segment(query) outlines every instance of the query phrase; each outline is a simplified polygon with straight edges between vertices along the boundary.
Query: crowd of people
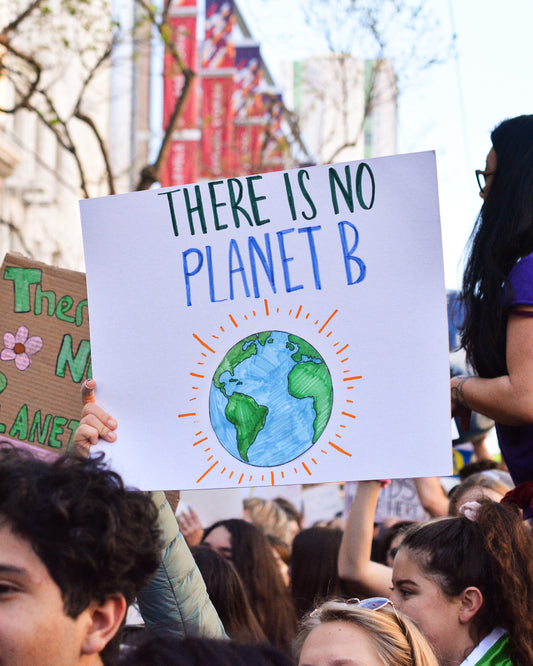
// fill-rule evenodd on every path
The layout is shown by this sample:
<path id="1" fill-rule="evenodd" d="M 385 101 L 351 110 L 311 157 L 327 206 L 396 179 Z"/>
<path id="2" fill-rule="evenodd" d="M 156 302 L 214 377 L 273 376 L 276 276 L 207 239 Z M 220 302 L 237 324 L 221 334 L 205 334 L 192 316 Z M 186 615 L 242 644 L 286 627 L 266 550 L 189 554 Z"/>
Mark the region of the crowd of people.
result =
<path id="1" fill-rule="evenodd" d="M 99 440 L 116 441 L 117 421 L 95 402 L 95 381 L 84 383 L 82 420 L 74 437 L 75 451 L 47 462 L 18 449 L 0 447 L 0 663 L 10 666 L 174 665 L 183 666 L 339 666 L 533 666 L 533 557 L 531 519 L 533 500 L 533 149 L 533 115 L 503 121 L 494 131 L 485 170 L 477 172 L 484 204 L 472 236 L 461 297 L 464 308 L 462 341 L 472 373 L 451 378 L 452 411 L 466 433 L 472 410 L 495 421 L 504 462 L 485 460 L 468 464 L 449 493 L 434 479 L 416 479 L 417 493 L 431 517 L 423 522 L 401 521 L 376 527 L 376 506 L 384 481 L 359 481 L 345 524 L 308 525 L 299 509 L 282 497 L 271 500 L 254 497 L 244 500 L 241 514 L 203 526 L 194 510 L 171 506 L 164 492 L 145 493 L 129 488 L 108 465 L 104 454 L 87 455 Z"/>

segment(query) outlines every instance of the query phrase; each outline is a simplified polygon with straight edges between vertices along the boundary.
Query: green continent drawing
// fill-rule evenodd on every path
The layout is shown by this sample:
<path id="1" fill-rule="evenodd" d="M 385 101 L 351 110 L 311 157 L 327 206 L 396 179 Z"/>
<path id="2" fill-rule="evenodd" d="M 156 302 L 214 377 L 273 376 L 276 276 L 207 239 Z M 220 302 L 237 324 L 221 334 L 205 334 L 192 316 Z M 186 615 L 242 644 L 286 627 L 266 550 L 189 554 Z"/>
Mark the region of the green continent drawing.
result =
<path id="1" fill-rule="evenodd" d="M 291 371 L 288 376 L 289 384 L 289 394 L 300 399 L 307 397 L 311 397 L 314 402 L 314 407 L 316 414 L 313 424 L 314 435 L 313 440 L 314 444 L 322 433 L 329 419 L 331 412 L 333 398 L 331 386 L 331 380 L 328 368 L 324 363 L 318 365 L 312 362 L 305 362 L 297 365 Z"/>
<path id="2" fill-rule="evenodd" d="M 333 405 L 333 390 L 330 372 L 323 358 L 311 344 L 296 335 L 280 331 L 263 331 L 248 336 L 229 349 L 215 371 L 211 387 L 209 406 L 211 422 L 216 435 L 223 447 L 237 459 L 255 466 L 276 466 L 290 461 L 301 455 L 317 442 L 327 425 Z"/>
<path id="3" fill-rule="evenodd" d="M 247 395 L 239 393 L 234 393 L 229 397 L 225 414 L 229 422 L 235 425 L 236 431 L 238 450 L 243 461 L 248 462 L 248 450 L 255 440 L 258 434 L 264 427 L 268 411 L 268 407 L 259 404 L 251 397 Z"/>

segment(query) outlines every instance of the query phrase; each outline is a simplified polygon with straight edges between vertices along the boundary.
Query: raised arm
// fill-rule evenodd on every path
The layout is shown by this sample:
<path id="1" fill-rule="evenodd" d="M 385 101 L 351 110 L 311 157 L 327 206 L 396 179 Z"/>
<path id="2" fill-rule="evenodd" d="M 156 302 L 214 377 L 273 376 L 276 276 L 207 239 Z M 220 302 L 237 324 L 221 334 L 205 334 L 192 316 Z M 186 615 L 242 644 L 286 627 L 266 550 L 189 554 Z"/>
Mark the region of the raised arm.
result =
<path id="1" fill-rule="evenodd" d="M 181 637 L 187 635 L 197 635 L 214 638 L 226 638 L 225 630 L 209 597 L 201 574 L 180 531 L 176 518 L 162 491 L 151 492 L 152 500 L 158 508 L 159 516 L 158 524 L 163 540 L 162 562 L 156 574 L 138 594 L 138 601 L 141 614 L 148 628 L 162 630 Z M 97 386 L 93 379 L 84 383 L 82 390 L 82 399 L 84 404 L 81 421 L 73 439 L 75 447 L 83 451 L 87 451 L 102 438 L 109 442 L 116 441 L 117 421 L 95 403 L 94 393 Z"/>
<path id="2" fill-rule="evenodd" d="M 437 477 L 427 477 L 423 478 L 417 478 L 413 479 L 416 490 L 420 501 L 424 509 L 429 513 L 431 517 L 440 517 L 448 515 L 449 507 L 449 500 L 444 491 Z"/>
<path id="3" fill-rule="evenodd" d="M 367 596 L 389 596 L 392 584 L 392 568 L 371 560 L 371 553 L 374 519 L 381 483 L 377 481 L 360 481 L 358 485 L 346 524 L 340 548 L 338 560 L 338 573 L 340 578 L 353 583 L 360 594 Z"/>
<path id="4" fill-rule="evenodd" d="M 452 414 L 457 415 L 465 414 L 465 410 L 475 411 L 487 416 L 504 425 L 526 425 L 533 424 L 533 306 L 523 306 L 517 309 L 521 313 L 530 312 L 532 316 L 526 316 L 510 312 L 507 325 L 506 342 L 506 356 L 508 375 L 492 378 L 466 377 L 460 376 L 451 379 Z"/>

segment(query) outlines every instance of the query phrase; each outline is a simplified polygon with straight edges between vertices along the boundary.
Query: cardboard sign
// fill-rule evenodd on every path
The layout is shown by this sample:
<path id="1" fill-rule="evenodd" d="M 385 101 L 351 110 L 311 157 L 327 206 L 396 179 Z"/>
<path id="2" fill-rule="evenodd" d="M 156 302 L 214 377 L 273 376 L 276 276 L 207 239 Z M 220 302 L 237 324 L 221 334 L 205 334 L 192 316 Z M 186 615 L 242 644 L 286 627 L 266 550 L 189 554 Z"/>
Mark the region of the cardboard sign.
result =
<path id="1" fill-rule="evenodd" d="M 81 207 L 91 319 L 91 341 L 99 401 L 119 422 L 119 442 L 105 450 L 129 483 L 150 489 L 252 486 L 451 474 L 449 373 L 445 292 L 434 153 L 429 152 L 264 174 L 81 201 Z"/>
<path id="2" fill-rule="evenodd" d="M 68 450 L 74 432 L 78 425 L 81 411 L 80 383 L 90 376 L 91 364 L 85 274 L 57 268 L 25 258 L 16 254 L 6 254 L 2 265 L 0 276 L 1 339 L 0 360 L 0 442 L 29 448 L 44 457 Z"/>

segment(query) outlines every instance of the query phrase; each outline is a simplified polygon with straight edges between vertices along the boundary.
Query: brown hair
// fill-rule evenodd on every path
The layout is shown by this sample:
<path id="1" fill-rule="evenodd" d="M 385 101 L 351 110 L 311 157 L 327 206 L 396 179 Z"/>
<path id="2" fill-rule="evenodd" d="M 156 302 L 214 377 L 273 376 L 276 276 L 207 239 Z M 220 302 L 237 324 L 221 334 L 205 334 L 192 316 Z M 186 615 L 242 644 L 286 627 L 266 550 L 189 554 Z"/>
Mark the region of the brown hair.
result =
<path id="1" fill-rule="evenodd" d="M 483 597 L 482 607 L 473 618 L 471 628 L 472 638 L 477 640 L 499 626 L 508 631 L 511 641 L 513 663 L 533 664 L 533 557 L 531 540 L 526 533 L 516 507 L 482 499 L 475 522 L 463 516 L 439 519 L 422 525 L 408 532 L 400 548 L 407 549 L 425 574 L 433 579 L 447 596 L 456 597 L 469 586 L 478 588 Z"/>

